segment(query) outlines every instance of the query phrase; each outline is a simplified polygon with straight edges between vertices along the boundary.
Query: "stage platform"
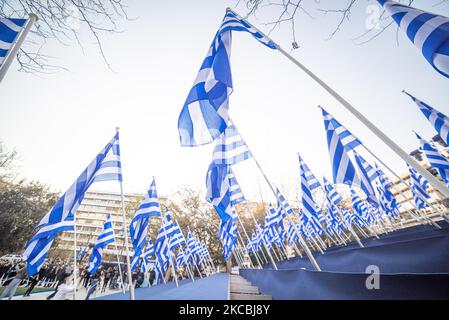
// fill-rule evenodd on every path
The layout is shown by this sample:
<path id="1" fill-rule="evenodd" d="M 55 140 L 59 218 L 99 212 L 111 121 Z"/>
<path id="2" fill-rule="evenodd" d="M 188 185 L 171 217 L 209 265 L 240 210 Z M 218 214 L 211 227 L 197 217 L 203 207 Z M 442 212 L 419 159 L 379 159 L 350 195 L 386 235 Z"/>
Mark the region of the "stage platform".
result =
<path id="1" fill-rule="evenodd" d="M 147 288 L 137 288 L 135 291 L 135 299 L 138 300 L 228 300 L 229 292 L 229 274 L 225 273 L 218 273 L 202 279 L 198 278 L 193 282 L 189 279 L 181 280 L 177 289 L 173 282 L 166 284 L 162 284 Z M 129 300 L 129 295 L 127 291 L 125 294 L 121 293 L 114 294 L 97 298 L 94 300 Z"/>

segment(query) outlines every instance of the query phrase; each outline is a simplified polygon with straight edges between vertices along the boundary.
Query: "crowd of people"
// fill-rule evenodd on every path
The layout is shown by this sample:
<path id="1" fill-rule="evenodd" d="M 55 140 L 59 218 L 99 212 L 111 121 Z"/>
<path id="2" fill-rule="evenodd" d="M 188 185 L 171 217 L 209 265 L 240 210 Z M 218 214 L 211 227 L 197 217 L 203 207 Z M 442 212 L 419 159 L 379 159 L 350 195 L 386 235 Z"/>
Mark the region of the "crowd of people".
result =
<path id="1" fill-rule="evenodd" d="M 72 295 L 74 290 L 73 281 L 74 276 L 73 271 L 73 261 L 67 262 L 59 258 L 51 258 L 46 260 L 37 275 L 31 276 L 28 275 L 26 269 L 26 262 L 20 261 L 15 263 L 9 260 L 0 260 L 0 284 L 5 288 L 0 296 L 0 300 L 7 297 L 10 299 L 14 296 L 19 286 L 25 286 L 26 290 L 23 297 L 29 296 L 32 292 L 37 284 L 41 287 L 48 288 L 48 290 L 55 290 L 46 298 L 54 300 L 67 299 Z M 82 288 L 87 289 L 86 300 L 90 298 L 94 292 L 103 293 L 109 290 L 119 290 L 123 287 L 128 288 L 128 277 L 125 264 L 121 267 L 122 274 L 116 264 L 112 265 L 105 264 L 100 266 L 92 276 L 88 271 L 88 265 L 84 263 L 79 268 L 77 275 L 77 288 Z M 136 288 L 140 287 L 145 281 L 145 276 L 143 272 L 136 270 L 132 274 L 132 280 Z M 149 285 L 154 282 L 155 275 L 154 271 L 150 271 L 147 276 L 147 284 Z"/>

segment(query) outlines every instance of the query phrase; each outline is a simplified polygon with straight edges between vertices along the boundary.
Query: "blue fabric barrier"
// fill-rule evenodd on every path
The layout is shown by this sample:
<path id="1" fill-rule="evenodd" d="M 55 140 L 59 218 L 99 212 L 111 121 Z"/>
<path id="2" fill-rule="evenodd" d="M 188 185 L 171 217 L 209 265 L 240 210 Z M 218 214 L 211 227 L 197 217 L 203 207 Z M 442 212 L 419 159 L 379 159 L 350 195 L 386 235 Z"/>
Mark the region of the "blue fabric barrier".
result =
<path id="1" fill-rule="evenodd" d="M 440 230 L 434 228 L 429 230 L 423 226 L 403 230 L 383 236 L 379 239 L 366 239 L 369 241 L 364 241 L 365 248 L 361 248 L 356 245 L 336 248 L 331 248 L 323 254 L 314 255 L 317 261 L 323 271 L 342 272 L 359 272 L 364 273 L 367 266 L 373 264 L 379 266 L 381 273 L 449 273 L 449 231 L 448 224 L 445 223 L 444 228 Z M 277 264 L 279 269 L 295 269 L 304 268 L 310 270 L 314 270 L 309 260 L 305 258 L 294 258 Z"/>
<path id="2" fill-rule="evenodd" d="M 173 282 L 158 285 L 153 287 L 145 288 L 139 288 L 135 290 L 135 299 L 138 300 L 228 300 L 229 284 L 229 274 L 225 273 L 220 273 L 201 279 L 195 279 L 195 283 L 188 279 L 180 281 L 178 289 Z M 94 300 L 128 300 L 129 296 L 128 291 L 126 294 L 120 293 L 110 295 L 97 298 Z"/>
<path id="3" fill-rule="evenodd" d="M 278 263 L 278 271 L 272 269 L 268 266 L 263 270 L 240 269 L 241 275 L 260 288 L 262 293 L 272 295 L 274 299 L 427 299 L 449 299 L 449 224 L 441 222 L 442 229 L 437 229 L 431 226 L 419 226 L 405 229 L 383 235 L 378 238 L 370 238 L 363 241 L 365 247 L 361 248 L 356 244 L 331 248 L 324 253 L 315 255 L 317 261 L 323 271 L 319 272 L 313 271 L 311 264 L 307 258 L 296 258 Z M 365 274 L 366 267 L 370 265 L 379 266 L 380 278 L 380 289 L 368 290 L 366 286 L 367 277 L 371 274 Z"/>
<path id="4" fill-rule="evenodd" d="M 349 273 L 319 272 L 299 269 L 293 270 L 241 269 L 240 274 L 254 285 L 258 286 L 262 293 L 272 295 L 274 300 L 293 300 L 306 299 L 313 300 L 317 299 L 324 300 L 331 299 L 340 300 L 349 299 L 353 300 L 396 299 L 449 299 L 449 274 L 393 274 L 380 276 L 380 289 L 367 290 L 365 283 L 368 275 L 359 273 Z"/>

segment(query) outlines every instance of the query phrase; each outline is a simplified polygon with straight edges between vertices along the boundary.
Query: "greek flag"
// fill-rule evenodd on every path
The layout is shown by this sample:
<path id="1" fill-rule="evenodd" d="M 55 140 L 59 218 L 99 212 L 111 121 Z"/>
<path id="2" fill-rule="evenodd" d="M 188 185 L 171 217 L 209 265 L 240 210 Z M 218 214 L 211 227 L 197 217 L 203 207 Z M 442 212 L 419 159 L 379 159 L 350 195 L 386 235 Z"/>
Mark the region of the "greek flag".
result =
<path id="1" fill-rule="evenodd" d="M 237 228 L 236 222 L 238 218 L 237 213 L 233 207 L 232 209 L 232 214 L 230 219 L 221 222 L 219 229 L 218 236 L 221 241 L 223 246 L 222 250 L 223 254 L 225 260 L 228 260 L 237 241 L 237 232 L 238 226 Z"/>
<path id="2" fill-rule="evenodd" d="M 170 240 L 177 231 L 171 219 L 171 214 L 167 211 L 165 214 L 155 242 L 155 253 L 158 258 L 158 260 L 162 262 L 169 261 L 169 250 Z"/>
<path id="3" fill-rule="evenodd" d="M 336 205 L 342 201 L 343 201 L 343 199 L 339 193 L 336 190 L 332 184 L 330 184 L 328 180 L 324 177 L 323 176 L 324 188 L 326 192 L 326 195 L 328 199 L 331 204 Z"/>
<path id="4" fill-rule="evenodd" d="M 363 159 L 360 155 L 354 152 L 354 154 L 357 166 L 356 167 L 358 174 L 360 178 L 360 187 L 363 191 L 367 197 L 367 201 L 372 205 L 376 207 L 379 205 L 372 183 L 374 183 L 374 179 L 378 177 L 378 171 L 369 165 L 367 161 Z"/>
<path id="5" fill-rule="evenodd" d="M 173 251 L 177 248 L 185 245 L 186 243 L 186 241 L 177 223 L 175 221 L 174 226 L 175 230 L 171 238 L 170 245 L 170 250 Z"/>
<path id="6" fill-rule="evenodd" d="M 178 252 L 176 259 L 176 269 L 178 270 L 183 267 L 187 265 L 187 264 L 184 252 L 181 247 L 180 250 Z"/>
<path id="7" fill-rule="evenodd" d="M 122 181 L 120 157 L 119 144 L 119 135 L 118 131 L 113 138 L 95 158 L 66 192 L 56 203 L 50 211 L 42 219 L 35 228 L 37 232 L 27 244 L 23 255 L 27 260 L 27 270 L 29 275 L 32 276 L 37 273 L 42 265 L 51 246 L 56 236 L 60 232 L 74 229 L 74 214 L 82 201 L 86 192 L 92 183 L 99 181 L 115 180 Z"/>
<path id="8" fill-rule="evenodd" d="M 330 115 L 322 108 L 322 112 L 324 121 L 324 126 L 326 131 L 328 146 L 330 157 L 332 169 L 334 183 L 348 184 L 350 186 L 360 186 L 360 180 L 354 167 L 345 148 L 335 127 L 335 123 Z"/>
<path id="9" fill-rule="evenodd" d="M 329 121 L 332 125 L 332 127 L 335 132 L 339 137 L 341 143 L 345 148 L 348 152 L 354 149 L 358 146 L 362 144 L 360 140 L 354 136 L 351 132 L 342 125 L 330 114 L 326 111 L 325 111 L 323 107 L 320 106 L 323 112 L 324 122 L 325 120 L 325 127 L 326 125 L 326 121 Z"/>
<path id="10" fill-rule="evenodd" d="M 8 18 L 4 18 L 0 17 L 0 70 L 2 67 L 3 63 L 7 56 L 9 51 L 13 46 L 18 36 L 21 32 L 25 26 L 27 19 Z"/>
<path id="11" fill-rule="evenodd" d="M 187 250 L 186 254 L 187 258 L 187 261 L 191 261 L 194 265 L 195 264 L 197 255 L 199 249 L 197 245 L 197 241 L 193 235 L 192 235 L 189 230 L 187 237 Z"/>
<path id="12" fill-rule="evenodd" d="M 281 192 L 276 188 L 277 197 L 280 202 L 278 205 L 282 210 L 283 217 L 285 217 L 288 213 L 289 215 L 294 213 L 293 209 L 292 209 L 287 201 Z"/>
<path id="13" fill-rule="evenodd" d="M 413 198 L 417 209 L 422 209 L 428 207 L 427 202 L 423 199 L 431 199 L 427 192 L 429 185 L 428 181 L 423 177 L 414 169 L 407 164 L 409 170 L 410 176 L 410 184 L 413 195 Z"/>
<path id="14" fill-rule="evenodd" d="M 393 1 L 385 0 L 377 0 L 384 7 L 386 11 L 406 34 L 413 43 L 421 52 L 427 61 L 432 65 L 435 70 L 444 76 L 449 78 L 449 18 L 413 8 Z"/>
<path id="15" fill-rule="evenodd" d="M 309 186 L 312 185 L 316 188 L 320 188 L 321 186 L 319 182 L 308 168 L 307 166 L 299 154 L 298 153 L 298 157 L 300 165 L 300 178 L 301 182 L 300 183 L 301 197 L 302 211 L 306 213 L 306 215 L 310 215 L 319 218 L 319 216 L 322 216 L 321 211 L 317 204 L 316 204 L 314 200 L 311 192 L 312 188 Z"/>
<path id="16" fill-rule="evenodd" d="M 432 167 L 436 168 L 440 176 L 449 188 L 449 161 L 435 149 L 425 140 L 421 138 L 418 134 L 415 133 L 421 145 L 421 149 Z"/>
<path id="17" fill-rule="evenodd" d="M 103 249 L 109 244 L 115 242 L 114 232 L 110 215 L 108 214 L 107 218 L 103 226 L 103 230 L 99 236 L 96 242 L 89 260 L 88 271 L 92 276 L 96 271 L 101 264 L 102 256 Z"/>
<path id="18" fill-rule="evenodd" d="M 156 216 L 161 216 L 160 208 L 156 188 L 155 180 L 153 177 L 153 180 L 148 191 L 144 196 L 131 222 L 130 227 L 130 233 L 133 247 L 134 251 L 134 255 L 132 261 L 132 271 L 136 268 L 139 262 L 139 259 L 146 244 L 147 238 L 147 234 L 149 219 Z"/>
<path id="19" fill-rule="evenodd" d="M 143 266 L 145 270 L 144 271 L 148 270 L 147 269 L 147 264 L 150 263 L 150 259 L 155 253 L 155 248 L 151 239 L 149 239 L 146 247 L 145 250 L 141 256 L 141 257 L 143 260 Z"/>
<path id="20" fill-rule="evenodd" d="M 213 161 L 209 167 L 206 177 L 206 183 L 207 193 L 206 198 L 208 202 L 212 204 L 215 208 L 222 221 L 226 221 L 231 217 L 232 213 L 232 209 L 230 187 L 230 181 L 229 177 L 230 171 L 230 167 L 226 165 L 216 165 Z"/>
<path id="21" fill-rule="evenodd" d="M 180 114 L 178 121 L 178 129 L 182 146 L 197 146 L 209 143 L 219 137 L 222 132 L 226 129 L 229 118 L 228 114 L 229 102 L 229 96 L 233 92 L 233 88 L 230 64 L 230 59 L 232 31 L 241 31 L 250 33 L 260 42 L 270 48 L 275 49 L 277 48 L 275 44 L 254 29 L 244 21 L 239 19 L 233 12 L 227 11 L 222 23 L 202 64 L 196 79 L 190 91 Z"/>
<path id="22" fill-rule="evenodd" d="M 230 202 L 231 206 L 235 207 L 236 205 L 246 201 L 242 191 L 234 174 L 231 168 L 229 168 L 228 178 L 229 180 L 229 184 Z"/>
<path id="23" fill-rule="evenodd" d="M 220 136 L 217 140 L 217 142 L 213 152 L 212 161 L 219 165 L 233 165 L 245 160 L 250 159 L 252 155 L 247 146 L 244 140 L 242 139 L 234 125 L 229 125 L 226 129 Z"/>
<path id="24" fill-rule="evenodd" d="M 435 129 L 439 135 L 448 146 L 449 144 L 449 117 L 442 113 L 431 107 L 427 104 L 408 93 L 404 91 L 404 93 L 410 97 L 417 105 L 421 111 Z"/>

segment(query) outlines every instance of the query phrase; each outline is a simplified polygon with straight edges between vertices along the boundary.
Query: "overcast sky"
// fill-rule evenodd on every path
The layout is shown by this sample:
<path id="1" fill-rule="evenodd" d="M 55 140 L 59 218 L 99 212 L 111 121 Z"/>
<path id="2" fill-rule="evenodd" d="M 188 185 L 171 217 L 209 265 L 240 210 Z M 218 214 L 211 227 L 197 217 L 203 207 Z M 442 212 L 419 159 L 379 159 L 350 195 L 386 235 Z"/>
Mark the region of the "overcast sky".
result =
<path id="1" fill-rule="evenodd" d="M 71 71 L 39 76 L 17 72 L 18 65 L 14 63 L 0 87 L 0 137 L 9 149 L 15 148 L 22 157 L 17 171 L 24 177 L 48 184 L 55 190 L 64 192 L 92 159 L 112 137 L 116 126 L 121 127 L 121 147 L 125 191 L 143 193 L 149 186 L 152 176 L 156 177 L 159 194 L 169 196 L 182 187 L 191 187 L 205 192 L 205 174 L 211 158 L 212 145 L 195 148 L 180 148 L 177 127 L 178 115 L 227 7 L 235 5 L 236 1 L 201 0 L 183 1 L 146 1 L 128 0 L 129 16 L 138 19 L 122 22 L 123 33 L 103 36 L 104 50 L 115 73 L 107 68 L 85 26 L 80 30 L 85 52 L 73 42 L 69 47 L 51 41 L 44 50 L 55 57 L 54 63 L 68 67 Z M 411 130 L 416 130 L 426 138 L 433 136 L 435 132 L 413 103 L 401 91 L 405 89 L 445 113 L 449 115 L 449 82 L 430 67 L 426 61 L 404 34 L 392 27 L 376 39 L 364 45 L 355 45 L 351 39 L 365 32 L 373 17 L 376 1 L 362 1 L 354 9 L 351 19 L 332 40 L 326 40 L 338 21 L 339 17 L 317 11 L 317 5 L 329 8 L 335 7 L 335 1 L 309 2 L 314 19 L 303 16 L 296 23 L 296 36 L 301 47 L 291 53 L 331 86 L 408 152 L 419 146 Z M 280 53 L 266 48 L 246 34 L 234 32 L 231 57 L 234 92 L 230 99 L 230 114 L 269 178 L 293 201 L 299 181 L 297 151 L 317 176 L 330 175 L 330 164 L 319 105 L 323 106 L 398 172 L 406 171 L 406 165 L 336 101 Z M 252 161 L 245 161 L 234 170 L 248 198 L 259 199 L 259 184 L 265 200 L 272 198 Z M 290 26 L 286 25 L 270 33 L 274 40 L 290 51 L 291 41 Z M 449 4 L 432 6 L 436 1 L 415 0 L 415 6 L 449 17 Z M 276 10 L 268 7 L 257 17 L 251 17 L 250 22 L 267 32 L 270 27 L 263 24 Z M 117 184 L 97 184 L 93 189 L 119 190 Z M 237 12 L 244 12 L 244 8 L 236 7 Z"/>

